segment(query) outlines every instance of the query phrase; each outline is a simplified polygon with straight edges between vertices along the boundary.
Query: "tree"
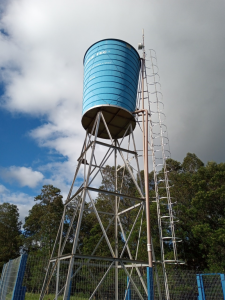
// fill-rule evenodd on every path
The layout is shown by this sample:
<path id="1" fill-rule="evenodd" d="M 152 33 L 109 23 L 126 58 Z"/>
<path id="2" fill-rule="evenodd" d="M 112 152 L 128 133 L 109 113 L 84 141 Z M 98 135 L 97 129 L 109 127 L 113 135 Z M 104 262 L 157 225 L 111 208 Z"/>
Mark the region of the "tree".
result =
<path id="1" fill-rule="evenodd" d="M 183 171 L 191 173 L 193 173 L 197 172 L 199 168 L 204 166 L 204 164 L 195 154 L 191 153 L 187 153 L 187 154 L 183 161 L 182 166 Z"/>
<path id="2" fill-rule="evenodd" d="M 176 224 L 176 234 L 183 242 L 178 249 L 178 254 L 182 254 L 187 268 L 220 272 L 225 272 L 225 163 L 218 164 L 210 161 L 205 167 L 201 160 L 193 153 L 187 153 L 182 163 L 172 159 L 167 159 L 167 169 L 169 173 L 170 191 L 173 202 L 178 204 L 173 206 L 175 219 L 180 219 Z M 25 243 L 30 251 L 35 251 L 50 255 L 63 211 L 62 197 L 59 189 L 52 186 L 44 186 L 40 195 L 34 198 L 37 202 L 30 211 L 24 226 Z M 84 254 L 90 254 L 102 235 L 102 231 L 99 225 L 91 204 L 87 200 L 82 220 L 78 251 Z M 156 260 L 160 259 L 160 248 L 155 197 L 154 177 L 152 171 L 149 175 L 149 193 L 150 199 L 151 229 Z M 114 212 L 115 197 L 99 193 L 94 201 L 97 209 L 101 212 L 108 212 L 100 215 L 102 223 L 106 229 Z M 123 194 L 128 194 L 138 196 L 138 193 L 131 177 L 125 170 L 118 167 L 118 175 L 117 190 Z M 115 191 L 115 167 L 106 166 L 102 171 L 103 177 L 100 190 Z M 138 259 L 147 260 L 146 241 L 146 222 L 144 213 Z M 129 232 L 133 224 L 135 216 L 135 211 L 129 211 L 122 214 L 120 218 L 125 233 Z M 137 246 L 138 226 L 141 222 L 140 217 L 129 241 L 129 246 L 133 257 Z M 96 255 L 109 256 L 110 252 L 104 238 L 95 254 Z M 119 210 L 126 210 L 132 203 L 127 198 L 123 196 L 120 200 Z M 106 233 L 112 242 L 113 249 L 115 230 L 114 220 Z M 159 180 L 163 178 L 163 170 L 158 175 L 159 188 L 160 196 L 164 196 L 166 192 Z M 171 246 L 168 242 L 165 248 L 165 256 L 169 258 L 172 252 Z M 64 236 L 69 224 L 71 216 L 69 212 L 64 225 Z M 121 232 L 119 238 L 119 250 L 124 246 L 124 240 Z M 71 246 L 76 226 L 76 218 L 75 225 L 70 236 Z M 63 253 L 69 253 L 68 247 Z M 165 208 L 162 204 L 161 214 Z M 144 178 L 143 170 L 140 177 Z M 123 256 L 128 256 L 126 250 Z"/>
<path id="3" fill-rule="evenodd" d="M 4 203 L 0 205 L 0 274 L 4 264 L 8 262 L 10 258 L 11 259 L 18 257 L 20 254 L 20 247 L 22 246 L 21 235 L 21 221 L 19 221 L 19 214 L 17 206 L 12 204 L 6 203 Z"/>
<path id="4" fill-rule="evenodd" d="M 182 240 L 182 243 L 178 243 L 178 256 L 186 261 L 187 266 L 190 268 L 197 268 L 197 267 L 202 269 L 205 264 L 202 260 L 201 250 L 199 252 L 199 245 L 198 241 L 195 237 L 192 230 L 196 220 L 193 217 L 191 211 L 193 207 L 192 200 L 194 197 L 196 192 L 193 185 L 193 178 L 200 168 L 204 167 L 203 163 L 196 155 L 191 153 L 187 153 L 186 157 L 184 158 L 183 163 L 181 163 L 172 159 L 167 159 L 168 170 L 170 171 L 169 176 L 171 189 L 170 190 L 173 201 L 178 204 L 173 206 L 174 214 L 177 219 L 176 228 L 176 236 Z"/>
<path id="5" fill-rule="evenodd" d="M 179 249 L 179 252 L 184 252 L 184 257 L 188 268 L 192 268 L 202 270 L 207 270 L 213 272 L 225 272 L 225 180 L 225 163 L 217 164 L 214 162 L 209 162 L 205 167 L 203 163 L 195 154 L 187 153 L 182 164 L 173 160 L 167 160 L 170 167 L 170 178 L 172 186 L 171 193 L 178 205 L 175 209 L 175 214 L 179 219 L 177 226 L 176 235 L 182 239 L 183 248 Z"/>
<path id="6" fill-rule="evenodd" d="M 192 227 L 192 231 L 195 238 L 199 244 L 199 249 L 206 268 L 213 272 L 219 272 L 223 273 L 225 270 L 225 163 L 216 164 L 215 162 L 209 162 L 205 167 L 201 167 L 193 177 L 192 183 L 195 193 L 195 195 L 192 200 L 192 207 L 190 211 L 192 217 L 195 221 Z"/>
<path id="7" fill-rule="evenodd" d="M 26 248 L 28 248 L 28 251 L 41 252 L 42 255 L 50 255 L 53 247 L 58 229 L 62 215 L 63 211 L 63 206 L 62 197 L 60 194 L 61 190 L 51 185 L 44 185 L 41 191 L 41 194 L 35 197 L 33 201 L 39 201 L 32 208 L 29 212 L 29 216 L 25 218 L 24 231 L 24 243 Z"/>

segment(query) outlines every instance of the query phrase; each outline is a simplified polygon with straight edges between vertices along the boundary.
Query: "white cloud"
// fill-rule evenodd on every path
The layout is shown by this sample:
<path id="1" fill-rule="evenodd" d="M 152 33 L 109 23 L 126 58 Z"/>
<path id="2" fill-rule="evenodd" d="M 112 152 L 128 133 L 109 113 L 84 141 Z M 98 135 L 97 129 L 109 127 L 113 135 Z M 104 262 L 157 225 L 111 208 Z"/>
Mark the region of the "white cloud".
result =
<path id="1" fill-rule="evenodd" d="M 18 182 L 20 186 L 27 186 L 32 188 L 36 187 L 38 183 L 39 183 L 43 180 L 44 176 L 41 172 L 37 171 L 33 171 L 31 168 L 21 167 L 12 166 L 8 168 L 1 168 L 0 170 L 0 174 L 3 179 L 8 182 L 12 182 L 14 181 Z"/>
<path id="2" fill-rule="evenodd" d="M 8 191 L 6 187 L 0 184 L 0 194 L 4 193 Z"/>
<path id="3" fill-rule="evenodd" d="M 0 99 L 0 107 L 14 113 L 23 113 L 44 118 L 45 122 L 42 126 L 33 129 L 29 134 L 38 144 L 63 155 L 66 161 L 62 162 L 50 162 L 45 165 L 36 164 L 36 169 L 12 166 L 8 168 L 0 169 L 0 174 L 3 179 L 10 182 L 17 182 L 22 186 L 36 187 L 38 183 L 51 184 L 61 189 L 64 200 L 67 196 L 84 139 L 85 132 L 81 125 L 83 66 L 83 57 L 89 46 L 99 40 L 110 37 L 125 40 L 135 47 L 141 40 L 142 28 L 145 28 L 145 43 L 148 48 L 154 48 L 157 52 L 159 71 L 165 101 L 166 124 L 168 128 L 173 158 L 182 160 L 187 151 L 194 152 L 205 161 L 209 160 L 224 161 L 224 149 L 223 128 L 225 127 L 224 104 L 225 87 L 224 82 L 225 73 L 224 58 L 225 39 L 224 30 L 224 1 L 184 0 L 157 1 L 135 0 L 112 1 L 92 0 L 79 1 L 69 0 L 1 0 L 0 7 L 1 18 L 0 26 L 8 35 L 0 34 L 0 57 L 1 79 L 5 84 L 5 93 Z M 7 202 L 18 205 L 22 222 L 34 204 L 34 197 L 20 192 L 11 192 L 4 185 L 0 185 L 0 203 Z M 135 129 L 137 149 L 142 148 L 142 137 L 140 130 Z M 104 155 L 104 151 L 99 148 L 96 154 L 98 163 Z M 94 184 L 96 188 L 100 185 L 102 179 L 98 176 Z M 84 176 L 82 167 L 78 177 Z M 118 157 L 118 162 L 122 164 Z"/>
<path id="4" fill-rule="evenodd" d="M 8 190 L 5 186 L 1 185 L 0 186 L 0 204 L 4 203 L 8 203 L 16 205 L 18 206 L 20 216 L 19 217 L 22 222 L 23 224 L 24 222 L 24 218 L 29 215 L 29 211 L 35 203 L 34 202 L 34 197 L 31 196 L 27 194 L 19 192 L 15 192 L 13 193 Z"/>
<path id="5" fill-rule="evenodd" d="M 207 159 L 213 159 L 215 150 L 213 145 L 217 145 L 217 159 L 223 159 L 223 141 L 220 137 L 224 126 L 223 110 L 224 88 L 223 80 L 224 76 L 224 62 L 223 58 L 224 40 L 224 13 L 224 1 L 218 0 L 216 6 L 213 2 L 197 1 L 152 1 L 148 3 L 144 0 L 136 1 L 131 0 L 104 2 L 100 0 L 92 1 L 52 0 L 48 1 L 42 0 L 12 0 L 5 3 L 5 10 L 2 15 L 0 26 L 8 32 L 9 36 L 1 35 L 0 64 L 3 68 L 2 73 L 3 79 L 7 85 L 2 105 L 10 111 L 46 117 L 46 124 L 39 128 L 34 129 L 31 134 L 38 141 L 39 145 L 54 148 L 63 155 L 74 161 L 85 134 L 81 124 L 83 57 L 85 52 L 90 45 L 98 40 L 110 37 L 123 39 L 135 46 L 141 39 L 142 28 L 145 28 L 145 40 L 147 47 L 156 49 L 160 67 L 160 75 L 162 79 L 162 88 L 165 98 L 165 109 L 173 157 L 180 159 L 190 150 Z M 214 120 L 219 122 L 208 122 L 208 114 Z M 199 134 L 204 139 L 204 143 L 199 144 Z M 208 131 L 217 133 L 208 135 Z"/>
<path id="6" fill-rule="evenodd" d="M 36 140 L 40 146 L 48 147 L 55 150 L 66 157 L 74 163 L 77 159 L 81 150 L 85 132 L 82 128 L 80 120 L 81 118 L 81 110 L 76 109 L 76 107 L 73 102 L 67 101 L 65 100 L 63 104 L 55 107 L 48 115 L 48 122 L 41 126 L 32 130 L 29 135 Z"/>
<path id="7" fill-rule="evenodd" d="M 2 35 L 2 46 L 0 52 L 0 64 L 6 68 L 2 72 L 6 83 L 8 84 L 4 99 L 5 101 L 4 106 L 11 111 L 17 111 L 32 114 L 45 114 L 51 113 L 51 110 L 68 98 L 72 102 L 77 95 L 82 96 L 82 76 L 78 76 L 77 69 L 75 65 L 75 61 L 76 55 L 72 55 L 72 51 L 67 32 L 71 33 L 72 29 L 67 23 L 64 15 L 64 23 L 59 22 L 61 14 L 61 5 L 51 1 L 47 4 L 44 0 L 39 2 L 22 0 L 20 1 L 11 1 L 6 10 L 1 22 L 1 26 L 8 32 L 9 36 Z"/>
<path id="8" fill-rule="evenodd" d="M 135 0 L 113 1 L 89 0 L 85 1 L 61 0 L 11 0 L 5 2 L 0 25 L 9 35 L 0 34 L 0 63 L 2 75 L 6 90 L 0 101 L 0 105 L 9 111 L 44 117 L 46 123 L 31 131 L 30 135 L 39 145 L 56 151 L 66 158 L 65 162 L 48 163 L 44 166 L 37 166 L 37 172 L 30 168 L 16 167 L 1 170 L 2 177 L 9 181 L 16 181 L 22 186 L 35 187 L 40 181 L 44 184 L 53 184 L 61 189 L 65 200 L 81 150 L 85 132 L 81 125 L 83 60 L 84 53 L 91 44 L 99 40 L 110 37 L 125 40 L 135 46 L 141 41 L 142 28 L 145 28 L 145 42 L 147 47 L 156 49 L 159 63 L 162 88 L 165 98 L 165 110 L 173 158 L 181 160 L 188 151 L 195 152 L 203 160 L 224 160 L 224 142 L 223 136 L 224 120 L 224 62 L 223 58 L 224 40 L 224 1 L 211 2 L 187 0 L 155 1 Z M 141 134 L 136 129 L 137 147 L 142 148 Z M 12 202 L 23 198 L 12 194 Z M 97 159 L 102 157 L 104 151 L 97 151 Z M 82 168 L 79 176 L 82 176 Z"/>

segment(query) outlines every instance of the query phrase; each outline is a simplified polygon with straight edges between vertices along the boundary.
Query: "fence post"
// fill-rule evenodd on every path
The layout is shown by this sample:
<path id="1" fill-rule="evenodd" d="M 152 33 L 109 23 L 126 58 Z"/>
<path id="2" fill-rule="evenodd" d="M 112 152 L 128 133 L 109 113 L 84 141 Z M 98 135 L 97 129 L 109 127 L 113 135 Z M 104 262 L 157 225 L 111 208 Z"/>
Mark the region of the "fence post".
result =
<path id="1" fill-rule="evenodd" d="M 220 274 L 221 283 L 222 287 L 223 295 L 224 300 L 225 300 L 225 278 L 224 274 Z"/>
<path id="2" fill-rule="evenodd" d="M 130 281 L 129 276 L 127 276 L 127 289 L 125 295 L 126 293 L 126 300 L 131 300 L 131 296 Z"/>
<path id="3" fill-rule="evenodd" d="M 15 284 L 13 292 L 12 300 L 23 300 L 25 299 L 26 287 L 22 287 L 23 279 L 26 267 L 27 258 L 27 254 L 24 254 L 21 256 L 20 263 L 19 267 Z"/>
<path id="4" fill-rule="evenodd" d="M 149 267 L 147 267 L 147 282 L 148 296 L 148 300 L 154 300 L 154 292 L 153 277 L 153 268 Z"/>
<path id="5" fill-rule="evenodd" d="M 74 275 L 71 275 L 71 277 L 69 289 L 68 293 L 67 300 L 70 300 L 71 291 L 72 287 L 72 276 Z"/>
<path id="6" fill-rule="evenodd" d="M 204 288 L 202 276 L 201 274 L 197 274 L 196 276 L 198 289 L 198 295 L 199 293 L 198 298 L 198 300 L 206 300 L 204 290 Z"/>

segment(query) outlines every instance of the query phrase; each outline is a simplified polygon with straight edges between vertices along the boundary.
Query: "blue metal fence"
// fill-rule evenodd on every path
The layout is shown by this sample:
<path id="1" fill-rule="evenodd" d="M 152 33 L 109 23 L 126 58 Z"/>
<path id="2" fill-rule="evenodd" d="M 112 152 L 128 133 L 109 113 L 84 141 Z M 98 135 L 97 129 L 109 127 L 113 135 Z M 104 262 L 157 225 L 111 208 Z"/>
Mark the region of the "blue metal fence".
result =
<path id="1" fill-rule="evenodd" d="M 26 287 L 23 287 L 22 285 L 25 272 L 27 259 L 27 255 L 25 254 L 24 254 L 21 256 L 20 263 L 16 280 L 13 292 L 12 300 L 23 300 L 25 299 Z"/>
<path id="2" fill-rule="evenodd" d="M 21 257 L 9 261 L 3 268 L 0 281 L 0 300 L 23 300 L 27 299 L 32 300 L 36 299 L 40 293 L 41 287 L 44 279 L 47 261 L 47 258 L 37 257 L 22 255 Z M 193 271 L 168 267 L 167 274 L 168 283 L 170 294 L 170 298 L 174 300 L 188 299 L 203 300 L 225 300 L 225 275 L 220 273 L 203 273 L 197 274 Z M 102 263 L 94 264 L 79 260 L 74 266 L 78 268 L 83 266 L 71 282 L 70 295 L 67 299 L 74 300 L 78 298 L 82 295 L 88 298 L 91 294 L 101 278 L 104 271 L 108 266 Z M 144 300 L 165 300 L 166 298 L 162 271 L 159 266 L 156 273 L 156 268 L 141 268 L 141 276 L 147 286 L 147 291 L 145 292 L 139 282 L 141 280 L 133 270 L 132 278 L 142 295 Z M 121 269 L 119 273 L 119 299 L 133 300 L 140 299 L 129 277 L 124 277 Z M 109 276 L 101 287 L 100 291 L 96 295 L 96 300 L 104 298 L 111 299 L 114 291 L 114 270 L 112 269 Z M 49 286 L 47 299 L 54 299 L 55 289 L 54 281 Z M 63 287 L 67 272 L 66 265 L 60 271 L 61 284 Z"/>
<path id="3" fill-rule="evenodd" d="M 224 274 L 218 273 L 206 273 L 204 274 L 196 274 L 197 283 L 198 287 L 198 300 L 205 300 L 210 298 L 208 297 L 207 297 L 205 289 L 207 288 L 207 282 L 204 283 L 203 276 L 217 277 L 219 279 L 220 279 L 220 283 L 221 285 L 219 287 L 219 281 L 218 279 L 216 285 L 215 281 L 212 285 L 212 280 L 211 278 L 209 287 L 212 291 L 212 287 L 214 287 L 214 292 L 212 296 L 213 298 L 211 299 L 217 299 L 221 298 L 224 300 L 225 300 L 225 278 Z"/>
<path id="4" fill-rule="evenodd" d="M 13 260 L 11 260 L 6 264 L 3 267 L 3 269 L 0 281 L 0 299 L 3 300 L 24 300 L 25 296 L 26 288 L 22 286 L 23 279 L 26 267 L 27 255 L 25 254 Z"/>

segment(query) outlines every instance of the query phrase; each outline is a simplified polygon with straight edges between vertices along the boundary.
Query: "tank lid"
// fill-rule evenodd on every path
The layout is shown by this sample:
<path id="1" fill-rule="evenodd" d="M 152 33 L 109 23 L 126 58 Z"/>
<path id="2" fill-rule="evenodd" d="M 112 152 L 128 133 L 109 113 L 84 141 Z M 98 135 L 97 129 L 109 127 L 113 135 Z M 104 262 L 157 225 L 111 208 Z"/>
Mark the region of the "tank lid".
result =
<path id="1" fill-rule="evenodd" d="M 112 38 L 106 38 L 108 39 L 103 39 L 98 41 L 93 44 L 86 50 L 83 60 L 83 64 L 84 64 L 84 60 L 87 53 L 90 48 L 94 45 L 102 41 L 109 40 L 113 40 L 122 42 L 128 45 L 135 50 L 135 51 L 139 57 L 139 59 L 141 59 L 139 54 L 135 48 L 130 44 L 123 40 Z"/>

